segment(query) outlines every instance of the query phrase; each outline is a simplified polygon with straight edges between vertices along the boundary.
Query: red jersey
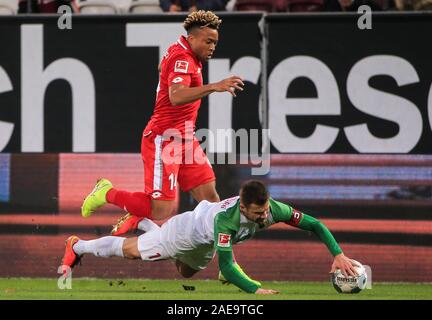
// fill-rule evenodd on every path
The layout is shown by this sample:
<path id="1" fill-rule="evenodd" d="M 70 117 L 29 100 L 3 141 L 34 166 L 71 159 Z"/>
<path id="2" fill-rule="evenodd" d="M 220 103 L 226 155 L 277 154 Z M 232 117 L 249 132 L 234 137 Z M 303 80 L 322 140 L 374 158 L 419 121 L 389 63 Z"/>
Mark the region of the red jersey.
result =
<path id="1" fill-rule="evenodd" d="M 175 129 L 180 131 L 183 137 L 185 133 L 185 123 L 188 122 L 188 127 L 194 130 L 199 108 L 201 103 L 201 99 L 183 105 L 173 106 L 169 99 L 169 87 L 174 84 L 183 84 L 189 87 L 198 87 L 203 85 L 202 74 L 202 64 L 195 55 L 185 37 L 181 36 L 174 44 L 169 47 L 161 62 L 161 67 L 155 107 L 153 114 L 145 130 L 146 133 L 151 130 L 157 134 L 162 135 L 165 130 L 170 129 Z"/>

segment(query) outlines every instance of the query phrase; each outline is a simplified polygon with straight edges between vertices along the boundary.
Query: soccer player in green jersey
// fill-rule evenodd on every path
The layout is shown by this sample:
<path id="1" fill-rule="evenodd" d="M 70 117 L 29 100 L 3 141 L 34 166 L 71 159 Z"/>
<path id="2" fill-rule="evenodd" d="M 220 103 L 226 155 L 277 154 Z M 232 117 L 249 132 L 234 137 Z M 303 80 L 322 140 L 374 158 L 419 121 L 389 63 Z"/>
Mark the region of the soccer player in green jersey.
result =
<path id="1" fill-rule="evenodd" d="M 352 260 L 345 256 L 338 244 L 326 226 L 316 219 L 270 197 L 265 185 L 258 181 L 249 181 L 243 185 L 238 196 L 214 203 L 205 200 L 200 202 L 194 210 L 177 215 L 169 219 L 160 227 L 149 219 L 143 218 L 136 227 L 146 233 L 136 237 L 128 238 L 109 236 L 87 241 L 80 239 L 76 236 L 72 236 L 67 239 L 65 253 L 62 263 L 64 272 L 75 265 L 85 253 L 91 253 L 100 257 L 118 256 L 130 259 L 141 259 L 145 261 L 153 261 L 170 259 L 174 260 L 179 273 L 185 277 L 191 277 L 197 272 L 205 268 L 217 253 L 221 280 L 231 283 L 248 293 L 265 294 L 277 294 L 275 290 L 261 288 L 261 283 L 249 278 L 233 258 L 233 245 L 244 241 L 252 237 L 256 232 L 267 228 L 276 223 L 282 222 L 314 233 L 327 247 L 334 258 L 330 273 L 339 268 L 346 275 L 356 275 Z"/>

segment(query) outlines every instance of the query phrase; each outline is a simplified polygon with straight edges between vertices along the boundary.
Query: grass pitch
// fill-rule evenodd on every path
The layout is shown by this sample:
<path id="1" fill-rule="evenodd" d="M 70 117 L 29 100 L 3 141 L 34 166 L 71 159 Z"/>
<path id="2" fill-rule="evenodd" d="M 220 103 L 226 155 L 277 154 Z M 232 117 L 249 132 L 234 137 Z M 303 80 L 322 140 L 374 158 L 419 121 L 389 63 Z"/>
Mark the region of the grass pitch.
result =
<path id="1" fill-rule="evenodd" d="M 277 300 L 401 300 L 432 300 L 432 284 L 394 283 L 374 283 L 371 290 L 366 289 L 358 294 L 340 294 L 336 292 L 329 282 L 262 282 L 264 288 L 270 288 L 280 291 L 280 295 L 256 295 L 244 293 L 232 285 L 223 285 L 215 280 L 147 280 L 125 279 L 72 279 L 72 289 L 59 290 L 56 279 L 1 278 L 0 278 L 0 299 L 21 300 L 51 299 L 62 300 L 76 299 L 95 300 L 99 299 L 134 300 L 139 299 L 162 300 Z"/>

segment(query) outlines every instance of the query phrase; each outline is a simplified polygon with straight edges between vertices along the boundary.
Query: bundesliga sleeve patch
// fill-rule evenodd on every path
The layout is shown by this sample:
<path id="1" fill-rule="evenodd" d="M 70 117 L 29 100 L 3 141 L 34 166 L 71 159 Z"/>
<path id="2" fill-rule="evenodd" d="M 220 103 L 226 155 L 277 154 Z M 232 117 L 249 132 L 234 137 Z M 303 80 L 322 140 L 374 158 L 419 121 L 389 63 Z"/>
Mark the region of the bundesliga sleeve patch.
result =
<path id="1" fill-rule="evenodd" d="M 290 225 L 294 226 L 298 226 L 302 218 L 302 216 L 303 214 L 299 211 L 293 208 L 292 213 L 292 215 L 288 223 Z"/>
<path id="2" fill-rule="evenodd" d="M 229 234 L 218 233 L 218 246 L 221 247 L 230 247 L 230 243 L 231 235 Z"/>
<path id="3" fill-rule="evenodd" d="M 174 72 L 185 73 L 187 73 L 188 69 L 189 62 L 181 60 L 177 60 L 175 63 Z"/>

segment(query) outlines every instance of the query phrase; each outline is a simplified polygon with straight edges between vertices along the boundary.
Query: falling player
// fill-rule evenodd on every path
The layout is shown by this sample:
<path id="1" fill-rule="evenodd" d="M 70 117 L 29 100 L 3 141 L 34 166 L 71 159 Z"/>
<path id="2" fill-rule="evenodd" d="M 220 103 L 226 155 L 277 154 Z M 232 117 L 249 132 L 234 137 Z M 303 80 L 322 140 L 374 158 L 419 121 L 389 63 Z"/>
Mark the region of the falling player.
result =
<path id="1" fill-rule="evenodd" d="M 278 222 L 283 222 L 307 231 L 312 231 L 327 247 L 334 259 L 330 273 L 339 268 L 346 275 L 356 275 L 352 260 L 345 256 L 334 238 L 326 226 L 314 218 L 295 209 L 290 206 L 274 200 L 270 197 L 265 186 L 260 181 L 249 181 L 242 186 L 239 196 L 215 203 L 204 200 L 192 211 L 183 213 L 170 218 L 160 227 L 147 218 L 140 218 L 136 227 L 146 232 L 138 237 L 128 238 L 109 236 L 90 241 L 80 240 L 77 236 L 72 236 L 67 239 L 65 252 L 62 263 L 65 271 L 67 266 L 73 267 L 85 253 L 91 253 L 99 257 L 109 257 L 116 256 L 132 259 L 141 259 L 145 261 L 154 261 L 170 259 L 174 260 L 178 271 L 183 277 L 190 277 L 199 271 L 206 268 L 217 252 L 220 275 L 224 280 L 237 286 L 246 292 L 260 294 L 276 294 L 275 290 L 261 288 L 261 283 L 248 277 L 233 258 L 233 244 L 239 243 L 252 237 L 255 232 L 266 228 Z"/>

